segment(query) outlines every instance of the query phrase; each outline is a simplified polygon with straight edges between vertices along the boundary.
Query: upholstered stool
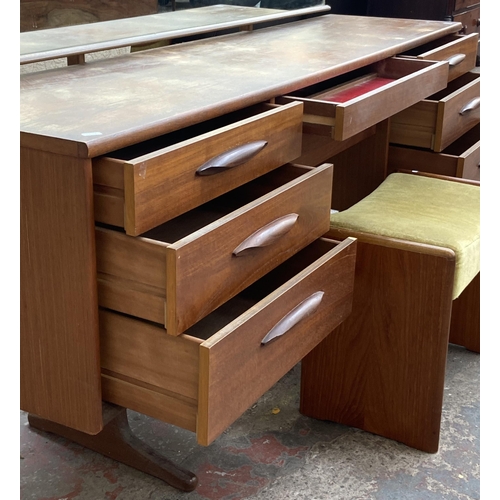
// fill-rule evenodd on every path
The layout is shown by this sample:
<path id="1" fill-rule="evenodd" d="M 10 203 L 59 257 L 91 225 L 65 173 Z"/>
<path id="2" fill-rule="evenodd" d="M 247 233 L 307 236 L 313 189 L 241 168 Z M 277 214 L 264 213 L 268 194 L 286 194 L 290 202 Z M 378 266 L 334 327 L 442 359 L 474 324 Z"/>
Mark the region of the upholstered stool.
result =
<path id="1" fill-rule="evenodd" d="M 305 415 L 360 428 L 398 441 L 427 452 L 438 451 L 448 341 L 479 353 L 479 299 L 480 187 L 476 185 L 403 173 L 391 174 L 372 194 L 349 209 L 332 215 L 329 237 L 337 239 L 353 236 L 358 238 L 358 248 L 352 314 L 302 361 L 301 412 Z"/>

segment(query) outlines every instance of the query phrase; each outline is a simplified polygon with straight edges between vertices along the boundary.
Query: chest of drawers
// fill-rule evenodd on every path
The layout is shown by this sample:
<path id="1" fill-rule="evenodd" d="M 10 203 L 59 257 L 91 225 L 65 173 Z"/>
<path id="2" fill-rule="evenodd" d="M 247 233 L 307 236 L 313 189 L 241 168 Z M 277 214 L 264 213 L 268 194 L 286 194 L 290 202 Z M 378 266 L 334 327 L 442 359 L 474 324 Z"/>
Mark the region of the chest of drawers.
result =
<path id="1" fill-rule="evenodd" d="M 21 408 L 84 433 L 97 434 L 103 429 L 102 400 L 156 417 L 196 432 L 200 443 L 207 445 L 350 314 L 356 241 L 333 242 L 320 237 L 328 231 L 330 209 L 339 190 L 353 200 L 361 193 L 350 188 L 357 179 L 343 182 L 342 165 L 370 145 L 382 154 L 363 165 L 371 187 L 385 177 L 389 117 L 447 87 L 449 61 L 393 56 L 442 38 L 459 31 L 460 24 L 327 15 L 294 23 L 127 55 L 122 57 L 23 76 L 21 84 L 21 343 L 22 349 Z M 349 99 L 325 98 L 326 89 L 348 90 Z M 384 84 L 358 92 L 359 82 L 369 83 L 385 78 Z M 387 33 L 383 39 L 372 33 L 371 26 Z"/>

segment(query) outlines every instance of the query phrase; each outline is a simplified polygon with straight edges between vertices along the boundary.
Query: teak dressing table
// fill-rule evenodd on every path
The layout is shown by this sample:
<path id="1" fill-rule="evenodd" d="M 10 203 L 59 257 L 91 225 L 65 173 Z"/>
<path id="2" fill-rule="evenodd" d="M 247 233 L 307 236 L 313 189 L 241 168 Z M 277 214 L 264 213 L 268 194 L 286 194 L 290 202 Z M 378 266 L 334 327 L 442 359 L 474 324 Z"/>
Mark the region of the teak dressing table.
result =
<path id="1" fill-rule="evenodd" d="M 21 408 L 30 413 L 30 424 L 65 436 L 186 490 L 196 487 L 196 478 L 134 441 L 127 428 L 126 407 L 196 432 L 200 444 L 208 445 L 264 393 L 344 320 L 351 308 L 356 240 L 334 242 L 321 237 L 328 231 L 330 208 L 348 207 L 375 188 L 386 176 L 390 117 L 446 87 L 449 77 L 448 44 L 456 48 L 459 23 L 327 15 L 272 27 L 232 34 L 21 76 Z M 395 56 L 429 43 L 442 44 L 443 53 L 436 49 L 431 60 L 413 56 Z M 463 72 L 467 72 L 474 53 L 464 59 Z M 347 92 L 351 94 L 341 102 L 334 97 Z"/>

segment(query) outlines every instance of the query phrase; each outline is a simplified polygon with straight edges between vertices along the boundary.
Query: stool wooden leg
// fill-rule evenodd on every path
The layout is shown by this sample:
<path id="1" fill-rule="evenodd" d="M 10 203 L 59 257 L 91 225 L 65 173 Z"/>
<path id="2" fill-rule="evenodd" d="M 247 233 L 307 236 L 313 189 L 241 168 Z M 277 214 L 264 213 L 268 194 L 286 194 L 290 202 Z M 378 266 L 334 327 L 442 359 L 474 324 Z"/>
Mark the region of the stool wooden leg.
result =
<path id="1" fill-rule="evenodd" d="M 438 451 L 450 318 L 454 263 L 453 255 L 432 255 L 358 242 L 353 308 L 351 315 L 302 361 L 301 412 L 310 417 L 337 422 L 393 439 L 427 452 Z"/>
<path id="2" fill-rule="evenodd" d="M 480 353 L 480 274 L 478 274 L 457 299 L 453 302 L 450 332 L 450 342 L 464 347 L 471 351 Z"/>
<path id="3" fill-rule="evenodd" d="M 130 466 L 160 479 L 177 489 L 185 491 L 191 491 L 195 489 L 198 481 L 196 475 L 179 467 L 169 460 L 157 453 L 134 435 L 129 426 L 126 409 L 114 406 L 115 410 L 106 423 L 102 431 L 95 435 L 90 435 L 30 414 L 28 416 L 29 425 L 40 430 L 56 434 L 115 460 Z"/>

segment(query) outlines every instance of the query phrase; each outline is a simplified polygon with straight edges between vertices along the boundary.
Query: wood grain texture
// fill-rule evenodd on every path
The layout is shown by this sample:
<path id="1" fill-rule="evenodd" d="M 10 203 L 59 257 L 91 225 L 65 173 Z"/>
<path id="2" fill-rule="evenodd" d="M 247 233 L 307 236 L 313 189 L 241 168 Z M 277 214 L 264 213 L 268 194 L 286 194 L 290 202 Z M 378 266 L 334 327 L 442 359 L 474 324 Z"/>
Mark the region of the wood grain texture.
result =
<path id="1" fill-rule="evenodd" d="M 449 328 L 454 267 L 454 254 L 451 250 L 434 248 L 429 255 L 426 248 L 413 244 L 406 249 L 399 249 L 358 241 L 353 308 L 351 315 L 302 361 L 301 412 L 310 417 L 333 421 L 358 428 L 402 442 L 409 446 L 428 452 L 436 452 L 438 448 Z"/>
<path id="2" fill-rule="evenodd" d="M 100 275 L 100 289 L 99 302 L 102 306 L 165 324 L 169 334 L 178 335 L 299 250 L 326 232 L 329 227 L 329 211 L 333 170 L 331 165 L 326 164 L 315 169 L 287 166 L 282 167 L 242 187 L 236 192 L 214 202 L 179 219 L 163 225 L 139 239 L 115 231 L 96 228 L 97 267 Z M 298 214 L 298 219 L 289 232 L 268 246 L 253 249 L 238 257 L 233 256 L 234 249 L 251 234 L 280 217 L 291 213 Z M 140 308 L 139 304 L 147 301 L 148 294 L 153 307 Z M 162 294 L 167 316 L 160 302 Z"/>
<path id="3" fill-rule="evenodd" d="M 436 138 L 433 150 L 437 152 L 441 151 L 469 130 L 480 122 L 480 107 L 467 113 L 461 114 L 462 108 L 472 100 L 476 98 L 480 97 L 480 78 L 479 74 L 473 73 L 469 73 L 449 83 L 449 89 L 442 98 L 438 93 L 438 109 Z M 453 84 L 461 86 L 457 89 Z"/>
<path id="4" fill-rule="evenodd" d="M 417 56 L 421 59 L 442 61 L 459 54 L 465 55 L 465 57 L 458 65 L 450 65 L 448 80 L 450 81 L 473 69 L 476 65 L 476 60 L 479 37 L 479 33 L 473 33 L 465 36 L 455 35 L 450 37 L 450 41 L 437 48 L 424 52 Z"/>
<path id="5" fill-rule="evenodd" d="M 328 159 L 334 166 L 334 174 L 331 207 L 337 210 L 345 210 L 368 195 L 382 183 L 386 176 L 388 148 L 389 119 L 377 124 L 375 133 L 355 146 Z"/>
<path id="6" fill-rule="evenodd" d="M 125 229 L 128 234 L 135 236 L 202 204 L 298 157 L 301 149 L 302 103 L 294 103 L 289 106 L 280 108 L 258 107 L 253 111 L 253 116 L 220 128 L 130 159 L 122 160 L 122 182 L 116 179 L 116 159 L 107 157 L 95 160 L 93 164 L 93 172 L 99 172 L 99 184 L 115 188 L 122 183 L 125 209 Z M 256 155 L 242 164 L 214 175 L 206 176 L 196 175 L 196 170 L 206 162 L 225 152 L 251 142 L 265 140 L 268 144 Z M 114 220 L 110 218 L 114 213 L 110 210 L 106 210 L 108 217 L 96 220 L 106 223 L 120 226 L 119 213 Z M 165 143 L 170 141 L 166 136 Z"/>
<path id="7" fill-rule="evenodd" d="M 95 279 L 95 262 L 91 167 L 90 161 L 52 155 L 22 148 L 20 164 L 21 207 L 21 409 L 90 434 L 96 434 L 102 427 L 98 325 L 97 320 L 97 291 Z"/>
<path id="8" fill-rule="evenodd" d="M 436 152 L 442 151 L 469 130 L 476 126 L 480 120 L 480 107 L 463 115 L 459 114 L 461 110 L 470 100 L 480 96 L 480 75 L 473 73 L 467 73 L 448 83 L 447 88 L 398 113 L 391 118 L 391 129 L 390 142 L 419 147 L 429 148 Z"/>
<path id="9" fill-rule="evenodd" d="M 356 246 L 355 240 L 346 240 L 311 264 L 302 252 L 300 261 L 302 271 L 251 308 L 200 346 L 200 385 L 198 427 L 197 436 L 199 444 L 208 445 L 214 439 L 328 334 L 332 325 L 338 324 L 350 314 Z M 325 291 L 324 296 L 319 308 L 284 335 L 264 346 L 260 343 L 269 330 L 299 303 L 317 291 Z"/>
<path id="10" fill-rule="evenodd" d="M 450 333 L 450 342 L 465 347 L 469 350 L 480 353 L 480 274 L 478 274 L 457 299 L 453 303 Z"/>
<path id="11" fill-rule="evenodd" d="M 448 176 L 453 176 L 475 180 L 480 180 L 480 155 L 479 124 L 461 137 L 441 153 L 436 153 L 431 151 L 397 146 L 393 145 L 389 146 L 388 163 L 387 168 L 388 174 L 402 169 L 426 172 Z"/>
<path id="12" fill-rule="evenodd" d="M 27 2 L 21 0 L 21 9 L 21 30 L 20 43 L 20 63 L 24 64 L 62 57 L 73 57 L 93 52 L 131 46 L 133 47 L 213 32 L 220 32 L 255 24 L 297 19 L 307 15 L 328 12 L 330 8 L 326 5 L 300 9 L 300 11 L 288 11 L 232 5 L 215 5 L 193 9 L 186 9 L 160 14 L 151 14 L 157 10 L 157 0 L 127 1 L 120 4 L 121 13 L 104 12 L 104 8 L 93 9 L 99 19 L 79 16 L 74 7 L 76 3 L 62 0 L 56 3 L 66 3 L 66 10 L 57 9 L 64 15 L 59 21 L 59 26 L 63 26 L 66 17 L 67 23 L 72 17 L 74 26 L 54 27 L 49 31 L 40 31 L 35 27 L 37 15 L 41 14 L 43 9 L 55 8 L 56 2 L 32 2 L 32 8 L 22 5 Z M 94 0 L 94 5 L 84 7 L 95 7 L 96 3 L 110 4 L 109 0 Z M 27 31 L 30 27 L 36 31 Z M 118 5 L 114 3 L 115 11 Z M 93 21 L 100 21 L 96 25 Z"/>
<path id="13" fill-rule="evenodd" d="M 61 145 L 57 139 L 81 142 L 85 147 L 82 153 L 92 157 L 272 98 L 376 62 L 460 29 L 460 24 L 435 21 L 417 21 L 397 19 L 379 19 L 351 16 L 327 15 L 283 25 L 146 51 L 84 65 L 21 75 L 21 144 L 31 147 L 39 135 L 47 136 L 42 147 L 56 152 Z"/>

